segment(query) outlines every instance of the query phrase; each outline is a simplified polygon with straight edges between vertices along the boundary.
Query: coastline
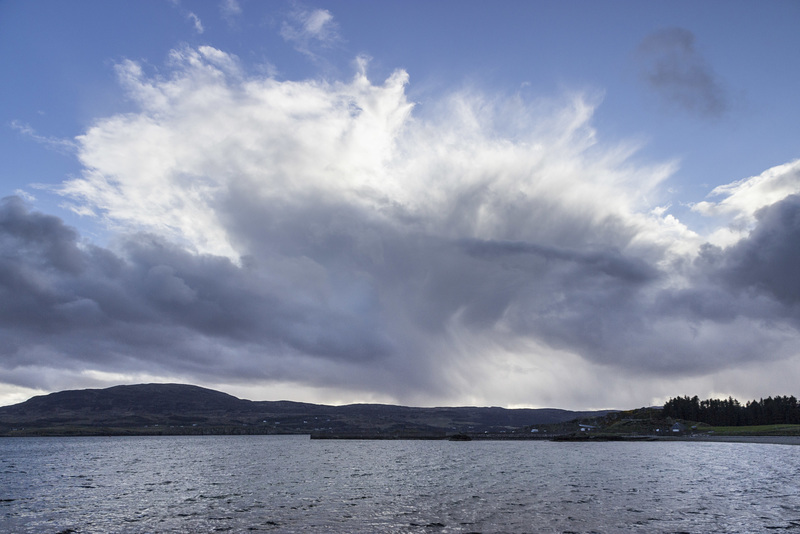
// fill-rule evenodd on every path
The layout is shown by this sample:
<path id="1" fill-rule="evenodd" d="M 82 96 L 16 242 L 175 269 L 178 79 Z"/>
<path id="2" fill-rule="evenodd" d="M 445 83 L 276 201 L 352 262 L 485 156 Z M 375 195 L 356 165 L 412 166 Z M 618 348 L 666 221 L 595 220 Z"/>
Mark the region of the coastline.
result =
<path id="1" fill-rule="evenodd" d="M 800 445 L 800 436 L 794 435 L 790 436 L 786 435 L 766 436 L 712 436 L 706 435 L 704 436 L 668 437 L 662 437 L 658 439 L 661 441 L 691 441 L 714 442 L 754 443 L 767 444 L 794 445 Z"/>

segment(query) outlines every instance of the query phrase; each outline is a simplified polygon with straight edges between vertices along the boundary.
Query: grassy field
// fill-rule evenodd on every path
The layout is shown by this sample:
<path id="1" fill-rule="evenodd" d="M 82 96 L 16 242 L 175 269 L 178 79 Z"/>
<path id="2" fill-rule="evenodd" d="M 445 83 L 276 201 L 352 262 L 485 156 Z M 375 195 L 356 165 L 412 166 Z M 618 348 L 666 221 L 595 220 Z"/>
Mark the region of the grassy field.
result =
<path id="1" fill-rule="evenodd" d="M 800 435 L 800 425 L 792 424 L 778 424 L 774 425 L 738 426 L 703 427 L 702 431 L 709 430 L 713 431 L 715 435 L 728 436 L 759 436 Z"/>

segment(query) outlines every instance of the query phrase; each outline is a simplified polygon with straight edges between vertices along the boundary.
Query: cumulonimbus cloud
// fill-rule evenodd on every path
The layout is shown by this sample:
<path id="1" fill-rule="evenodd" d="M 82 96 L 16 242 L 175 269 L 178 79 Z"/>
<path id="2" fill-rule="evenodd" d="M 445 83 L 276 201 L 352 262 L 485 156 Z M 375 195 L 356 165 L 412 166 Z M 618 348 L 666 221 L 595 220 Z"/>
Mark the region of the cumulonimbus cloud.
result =
<path id="1" fill-rule="evenodd" d="M 91 213 L 118 231 L 114 245 L 88 245 L 58 219 L 31 211 L 19 198 L 6 200 L 0 213 L 3 305 L 3 380 L 12 382 L 26 366 L 160 373 L 196 380 L 287 382 L 377 394 L 402 403 L 481 402 L 499 394 L 503 403 L 537 403 L 553 396 L 552 382 L 572 378 L 589 389 L 595 372 L 647 380 L 704 375 L 756 360 L 766 362 L 795 357 L 799 332 L 795 305 L 758 281 L 765 273 L 788 272 L 796 258 L 778 251 L 769 256 L 772 268 L 761 272 L 748 260 L 750 247 L 716 248 L 644 198 L 654 198 L 674 167 L 670 164 L 633 165 L 631 144 L 602 145 L 591 123 L 596 102 L 583 95 L 529 102 L 466 91 L 450 94 L 422 115 L 406 97 L 407 74 L 399 70 L 377 85 L 368 79 L 365 65 L 349 82 L 283 81 L 249 74 L 236 58 L 210 47 L 175 51 L 170 77 L 149 77 L 137 63 L 123 62 L 118 72 L 139 111 L 103 118 L 78 139 L 84 172 L 60 188 L 80 213 Z M 793 236 L 788 199 L 760 214 L 749 242 L 768 243 L 767 234 Z"/>

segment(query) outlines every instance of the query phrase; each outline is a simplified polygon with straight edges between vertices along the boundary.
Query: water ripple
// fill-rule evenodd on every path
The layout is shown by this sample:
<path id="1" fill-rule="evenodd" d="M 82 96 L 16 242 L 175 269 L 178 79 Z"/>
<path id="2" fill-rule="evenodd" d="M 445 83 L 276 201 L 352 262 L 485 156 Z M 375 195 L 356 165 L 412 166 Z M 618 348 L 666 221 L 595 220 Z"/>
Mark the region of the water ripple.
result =
<path id="1" fill-rule="evenodd" d="M 728 532 L 733 533 L 800 529 L 800 456 L 794 446 L 722 443 L 603 443 L 392 441 L 311 441 L 307 437 L 219 436 L 212 437 L 0 438 L 3 467 L 0 489 L 0 532 L 206 532 L 219 531 L 461 533 L 467 532 L 622 533 Z"/>

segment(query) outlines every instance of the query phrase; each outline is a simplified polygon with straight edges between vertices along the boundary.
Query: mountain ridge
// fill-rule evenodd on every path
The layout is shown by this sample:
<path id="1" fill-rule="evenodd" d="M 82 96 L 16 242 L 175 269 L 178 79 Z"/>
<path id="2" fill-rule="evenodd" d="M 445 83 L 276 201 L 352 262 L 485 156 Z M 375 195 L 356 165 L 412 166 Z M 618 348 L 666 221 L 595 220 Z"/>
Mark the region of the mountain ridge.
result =
<path id="1" fill-rule="evenodd" d="M 583 417 L 596 417 L 610 411 L 574 411 L 551 408 L 538 409 L 460 406 L 450 407 L 413 407 L 400 405 L 363 403 L 338 406 L 287 401 L 254 401 L 243 399 L 215 390 L 189 384 L 136 384 L 97 389 L 67 390 L 33 397 L 21 403 L 0 408 L 0 436 L 25 436 L 153 434 L 310 434 L 320 436 L 408 437 L 443 436 L 459 433 L 509 433 L 526 426 L 562 422 Z"/>

